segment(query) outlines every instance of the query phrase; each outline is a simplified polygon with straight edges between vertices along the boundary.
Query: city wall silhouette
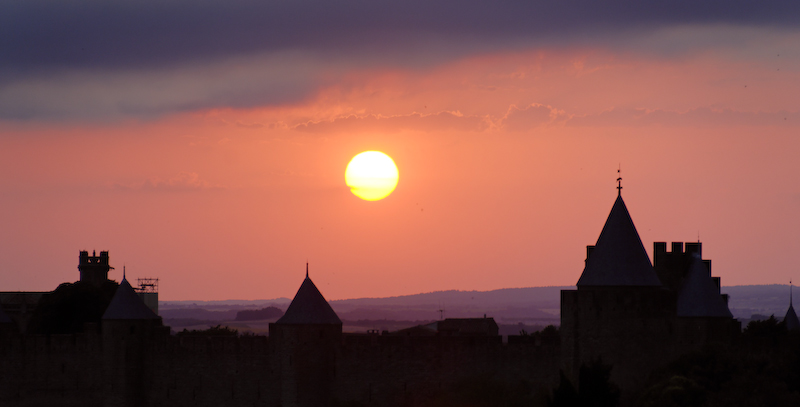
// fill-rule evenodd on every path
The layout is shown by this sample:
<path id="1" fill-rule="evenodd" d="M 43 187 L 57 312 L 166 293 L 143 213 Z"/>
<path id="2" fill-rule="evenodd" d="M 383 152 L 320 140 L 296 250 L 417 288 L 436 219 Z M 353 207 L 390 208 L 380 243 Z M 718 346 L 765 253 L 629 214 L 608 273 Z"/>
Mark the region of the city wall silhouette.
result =
<path id="1" fill-rule="evenodd" d="M 491 377 L 496 380 L 516 382 L 524 380 L 549 389 L 557 383 L 560 357 L 558 341 L 547 343 L 511 339 L 508 343 L 502 343 L 501 337 L 398 336 L 362 334 L 344 334 L 334 340 L 332 369 L 323 369 L 313 355 L 302 356 L 280 348 L 266 336 L 171 336 L 161 328 L 151 332 L 129 335 L 94 332 L 65 335 L 8 335 L 3 339 L 0 352 L 0 371 L 5 372 L 0 387 L 0 404 L 27 406 L 126 406 L 137 405 L 160 406 L 253 406 L 310 405 L 300 400 L 287 404 L 287 393 L 297 381 L 314 374 L 321 374 L 330 380 L 321 397 L 332 403 L 358 402 L 364 405 L 407 406 L 435 395 L 460 380 L 477 377 Z M 291 358 L 296 371 L 281 370 L 281 359 Z M 306 389 L 305 398 L 318 389 Z"/>
<path id="2" fill-rule="evenodd" d="M 650 262 L 620 194 L 595 245 L 587 247 L 586 266 L 574 290 L 562 290 L 560 331 L 552 328 L 530 335 L 513 335 L 504 343 L 492 318 L 438 320 L 434 329 L 427 325 L 394 332 L 342 333 L 342 322 L 307 275 L 285 314 L 270 326 L 269 336 L 188 334 L 170 335 L 169 330 L 123 277 L 100 321 L 84 324 L 80 333 L 43 335 L 24 331 L 28 324 L 26 306 L 15 307 L 14 320 L 4 313 L 0 317 L 0 405 L 37 406 L 345 406 L 420 406 L 461 382 L 484 379 L 509 384 L 525 383 L 532 391 L 547 395 L 566 378 L 578 387 L 582 367 L 601 361 L 610 367 L 610 380 L 624 391 L 640 388 L 648 374 L 687 354 L 736 342 L 741 335 L 741 326 L 732 316 L 727 305 L 728 297 L 720 292 L 720 279 L 711 275 L 711 261 L 702 259 L 702 244 L 675 242 L 668 253 L 665 242 L 654 243 L 654 263 Z M 81 277 L 99 290 L 107 290 L 108 253 L 102 251 L 98 261 L 81 252 Z M 46 294 L 24 295 L 13 293 L 9 297 L 28 302 L 32 298 L 49 298 Z M 800 327 L 791 305 L 785 326 Z"/>

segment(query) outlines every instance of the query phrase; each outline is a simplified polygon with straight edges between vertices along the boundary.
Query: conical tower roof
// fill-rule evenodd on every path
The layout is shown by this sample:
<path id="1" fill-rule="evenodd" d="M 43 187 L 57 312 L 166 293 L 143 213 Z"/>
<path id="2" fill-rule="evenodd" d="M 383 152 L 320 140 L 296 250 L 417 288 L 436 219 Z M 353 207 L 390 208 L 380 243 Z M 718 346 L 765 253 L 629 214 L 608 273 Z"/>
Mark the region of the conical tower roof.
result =
<path id="1" fill-rule="evenodd" d="M 786 326 L 787 330 L 792 331 L 800 331 L 800 321 L 791 303 L 790 306 L 786 314 L 784 319 Z"/>
<path id="2" fill-rule="evenodd" d="M 340 319 L 306 273 L 306 277 L 284 315 L 275 322 L 278 324 L 342 324 Z"/>
<path id="3" fill-rule="evenodd" d="M 686 277 L 682 286 L 678 291 L 677 306 L 677 315 L 681 317 L 733 317 L 725 301 L 722 297 L 716 284 L 712 279 L 708 269 L 701 259 L 699 255 L 695 254 Z"/>
<path id="4" fill-rule="evenodd" d="M 160 318 L 150 308 L 146 306 L 124 276 L 123 279 L 113 297 L 102 318 L 104 320 L 132 320 L 155 319 Z"/>
<path id="5" fill-rule="evenodd" d="M 787 331 L 800 331 L 800 321 L 793 307 L 792 300 L 792 288 L 790 283 L 790 305 L 785 316 L 784 320 L 786 327 Z"/>
<path id="6" fill-rule="evenodd" d="M 620 193 L 615 202 L 594 248 L 587 261 L 583 272 L 576 286 L 662 286 L 655 272 Z"/>

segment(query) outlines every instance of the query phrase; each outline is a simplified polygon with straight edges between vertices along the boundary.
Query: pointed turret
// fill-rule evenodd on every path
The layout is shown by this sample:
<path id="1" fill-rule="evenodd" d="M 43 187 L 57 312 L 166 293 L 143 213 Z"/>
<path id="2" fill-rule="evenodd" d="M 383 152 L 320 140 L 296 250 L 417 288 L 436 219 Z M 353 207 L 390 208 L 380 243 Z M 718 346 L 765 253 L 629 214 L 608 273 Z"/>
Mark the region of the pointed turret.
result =
<path id="1" fill-rule="evenodd" d="M 306 271 L 306 277 L 285 313 L 276 323 L 279 324 L 337 324 L 342 325 L 341 321 L 329 304 L 308 276 L 308 268 Z"/>
<path id="2" fill-rule="evenodd" d="M 123 279 L 110 303 L 102 317 L 103 320 L 136 320 L 157 319 L 161 318 L 148 307 L 144 303 L 124 276 Z"/>
<path id="3" fill-rule="evenodd" d="M 278 373 L 279 405 L 300 407 L 327 406 L 334 404 L 332 398 L 336 372 L 336 357 L 338 347 L 342 345 L 342 322 L 309 277 L 307 264 L 305 278 L 291 303 L 283 316 L 274 323 L 269 324 L 269 338 L 276 355 L 274 366 Z"/>
<path id="4" fill-rule="evenodd" d="M 660 286 L 661 284 L 655 272 L 620 193 L 615 202 L 594 248 L 587 259 L 585 268 L 576 286 Z"/>
<path id="5" fill-rule="evenodd" d="M 698 254 L 694 254 L 693 259 L 686 277 L 681 288 L 679 289 L 677 303 L 677 315 L 680 317 L 720 317 L 731 318 L 733 317 L 715 282 L 712 278 L 708 269 Z"/>
<path id="6" fill-rule="evenodd" d="M 790 281 L 790 305 L 784 318 L 785 325 L 788 331 L 800 331 L 800 321 L 793 307 L 792 294 L 792 286 Z"/>

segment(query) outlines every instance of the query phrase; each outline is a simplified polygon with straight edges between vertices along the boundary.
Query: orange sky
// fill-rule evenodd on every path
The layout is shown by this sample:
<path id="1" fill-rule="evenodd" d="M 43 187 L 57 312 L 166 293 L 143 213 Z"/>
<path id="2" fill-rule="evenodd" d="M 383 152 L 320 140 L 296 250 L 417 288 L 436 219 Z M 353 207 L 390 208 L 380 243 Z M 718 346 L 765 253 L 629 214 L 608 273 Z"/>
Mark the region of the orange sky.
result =
<path id="1" fill-rule="evenodd" d="M 724 285 L 787 283 L 796 273 L 794 247 L 800 244 L 800 159 L 800 36 L 790 32 L 763 32 L 753 41 L 672 54 L 650 52 L 636 44 L 620 48 L 593 45 L 484 51 L 424 66 L 380 65 L 316 67 L 323 78 L 307 97 L 259 106 L 196 108 L 148 116 L 0 121 L 0 247 L 0 290 L 51 290 L 64 281 L 77 280 L 78 250 L 109 250 L 117 281 L 125 264 L 130 277 L 159 277 L 161 300 L 258 299 L 293 296 L 309 260 L 311 276 L 328 299 L 399 295 L 448 289 L 483 290 L 511 287 L 575 284 L 582 270 L 586 246 L 595 242 L 616 195 L 616 169 L 621 164 L 626 202 L 648 252 L 657 241 L 700 241 Z M 392 156 L 401 172 L 398 187 L 387 199 L 371 203 L 354 197 L 344 183 L 344 170 L 350 158 L 364 150 L 380 150 Z M 232 60 L 223 74 L 254 69 L 253 62 Z M 651 43 L 666 43 L 685 34 L 681 30 L 653 35 Z"/>

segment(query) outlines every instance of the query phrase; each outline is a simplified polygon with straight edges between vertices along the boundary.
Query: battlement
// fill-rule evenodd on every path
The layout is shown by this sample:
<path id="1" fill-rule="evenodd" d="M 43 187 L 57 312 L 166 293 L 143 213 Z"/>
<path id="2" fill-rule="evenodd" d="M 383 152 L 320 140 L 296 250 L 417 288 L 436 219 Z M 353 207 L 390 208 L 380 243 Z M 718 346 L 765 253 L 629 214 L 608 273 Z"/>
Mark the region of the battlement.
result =
<path id="1" fill-rule="evenodd" d="M 95 286 L 100 287 L 104 282 L 108 280 L 108 271 L 115 269 L 109 265 L 109 255 L 108 251 L 101 251 L 99 256 L 96 256 L 94 251 L 92 252 L 92 256 L 89 256 L 88 251 L 80 251 L 79 256 L 79 263 L 78 267 L 80 274 L 80 282 L 87 282 Z"/>
<path id="2" fill-rule="evenodd" d="M 653 266 L 662 284 L 671 290 L 676 291 L 680 288 L 680 285 L 687 273 L 694 255 L 696 254 L 702 258 L 702 242 L 671 242 L 671 251 L 667 251 L 667 242 L 654 242 L 653 259 Z M 711 270 L 711 260 L 702 260 L 707 268 L 710 276 Z M 718 277 L 715 281 L 719 288 L 719 281 Z"/>
<path id="3" fill-rule="evenodd" d="M 108 272 L 115 269 L 109 265 L 108 251 L 102 251 L 99 256 L 96 256 L 93 249 L 90 257 L 88 251 L 82 250 L 78 256 L 78 269 L 81 273 L 81 277 L 80 281 L 85 281 L 97 287 L 102 286 L 108 279 Z"/>
<path id="4" fill-rule="evenodd" d="M 79 257 L 79 268 L 87 266 L 92 264 L 109 266 L 109 256 L 108 251 L 101 251 L 99 256 L 96 256 L 95 251 L 93 251 L 92 256 L 89 256 L 88 251 L 81 251 Z"/>

